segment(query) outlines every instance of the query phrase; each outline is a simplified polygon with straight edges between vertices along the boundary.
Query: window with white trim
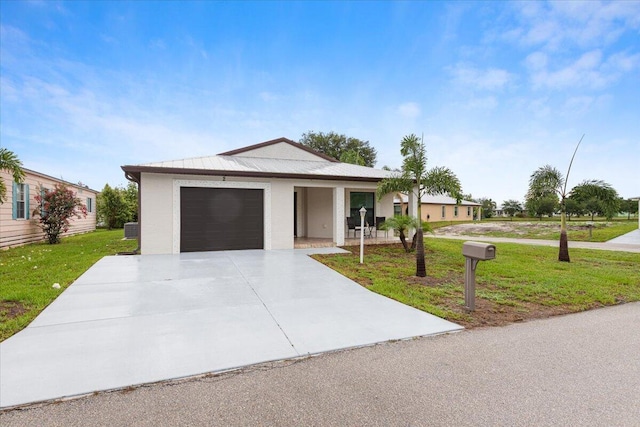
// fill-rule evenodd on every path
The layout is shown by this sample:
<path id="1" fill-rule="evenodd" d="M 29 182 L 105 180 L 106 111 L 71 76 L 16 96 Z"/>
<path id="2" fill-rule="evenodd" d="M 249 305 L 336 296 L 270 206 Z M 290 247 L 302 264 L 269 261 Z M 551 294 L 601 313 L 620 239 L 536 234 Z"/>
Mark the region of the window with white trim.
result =
<path id="1" fill-rule="evenodd" d="M 89 213 L 93 212 L 93 199 L 89 197 L 86 200 L 86 204 L 87 212 Z"/>
<path id="2" fill-rule="evenodd" d="M 13 193 L 12 216 L 13 219 L 29 219 L 29 188 L 28 184 L 23 183 L 19 183 L 13 182 Z"/>
<path id="3" fill-rule="evenodd" d="M 468 217 L 471 216 L 471 208 L 469 205 L 467 208 L 467 215 Z"/>

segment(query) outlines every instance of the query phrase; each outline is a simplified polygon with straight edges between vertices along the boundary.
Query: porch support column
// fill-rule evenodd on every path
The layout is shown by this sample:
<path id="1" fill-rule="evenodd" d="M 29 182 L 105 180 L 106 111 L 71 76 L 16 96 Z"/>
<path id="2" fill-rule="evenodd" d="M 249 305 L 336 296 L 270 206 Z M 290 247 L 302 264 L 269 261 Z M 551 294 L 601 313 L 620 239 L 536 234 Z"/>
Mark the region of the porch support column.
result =
<path id="1" fill-rule="evenodd" d="M 345 243 L 345 188 L 343 187 L 335 187 L 333 190 L 333 240 L 337 246 L 343 246 Z"/>
<path id="2" fill-rule="evenodd" d="M 418 206 L 417 199 L 416 195 L 418 190 L 417 187 L 414 187 L 413 191 L 408 194 L 408 215 L 411 217 L 417 217 L 418 213 Z"/>

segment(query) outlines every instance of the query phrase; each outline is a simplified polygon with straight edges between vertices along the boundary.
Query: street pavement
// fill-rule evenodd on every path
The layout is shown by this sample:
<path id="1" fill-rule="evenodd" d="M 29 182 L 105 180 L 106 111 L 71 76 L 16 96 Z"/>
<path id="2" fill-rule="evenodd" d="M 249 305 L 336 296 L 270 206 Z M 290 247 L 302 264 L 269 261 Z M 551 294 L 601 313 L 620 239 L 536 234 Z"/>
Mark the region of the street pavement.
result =
<path id="1" fill-rule="evenodd" d="M 439 336 L 392 342 L 298 359 L 263 364 L 233 372 L 92 395 L 74 400 L 6 412 L 0 415 L 1 426 L 244 426 L 248 425 L 307 426 L 640 426 L 640 302 L 580 313 L 500 327 L 480 329 Z"/>

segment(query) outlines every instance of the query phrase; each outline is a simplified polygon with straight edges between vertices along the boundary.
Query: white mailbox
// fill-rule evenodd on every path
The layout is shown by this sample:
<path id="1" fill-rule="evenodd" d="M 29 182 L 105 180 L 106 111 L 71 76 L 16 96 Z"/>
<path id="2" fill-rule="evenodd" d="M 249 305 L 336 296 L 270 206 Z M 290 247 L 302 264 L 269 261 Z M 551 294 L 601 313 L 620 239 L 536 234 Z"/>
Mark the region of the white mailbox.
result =
<path id="1" fill-rule="evenodd" d="M 495 258 L 496 250 L 495 245 L 479 242 L 475 242 L 470 241 L 463 243 L 463 256 L 471 258 L 478 260 L 490 260 Z"/>

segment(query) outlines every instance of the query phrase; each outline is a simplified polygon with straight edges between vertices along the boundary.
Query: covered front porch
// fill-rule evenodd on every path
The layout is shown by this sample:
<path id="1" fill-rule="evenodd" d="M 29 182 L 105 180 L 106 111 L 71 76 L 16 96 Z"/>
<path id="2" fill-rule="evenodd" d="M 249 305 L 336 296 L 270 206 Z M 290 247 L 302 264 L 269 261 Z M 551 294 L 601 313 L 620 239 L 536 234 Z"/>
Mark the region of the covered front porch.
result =
<path id="1" fill-rule="evenodd" d="M 387 195 L 380 200 L 376 199 L 376 184 L 367 182 L 359 183 L 352 183 L 333 186 L 324 186 L 320 183 L 302 186 L 294 186 L 293 238 L 294 248 L 305 248 L 353 245 L 359 244 L 360 236 L 360 215 L 359 211 L 363 206 L 366 210 L 365 219 L 366 226 L 365 235 L 366 244 L 388 243 L 394 241 L 392 233 L 376 229 L 376 224 L 394 215 L 393 195 Z"/>

